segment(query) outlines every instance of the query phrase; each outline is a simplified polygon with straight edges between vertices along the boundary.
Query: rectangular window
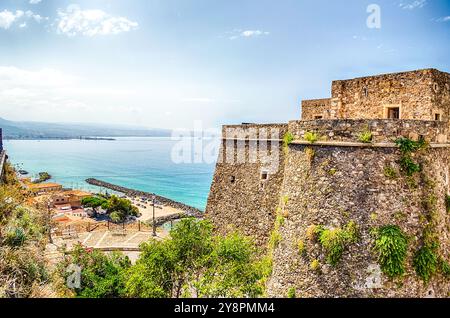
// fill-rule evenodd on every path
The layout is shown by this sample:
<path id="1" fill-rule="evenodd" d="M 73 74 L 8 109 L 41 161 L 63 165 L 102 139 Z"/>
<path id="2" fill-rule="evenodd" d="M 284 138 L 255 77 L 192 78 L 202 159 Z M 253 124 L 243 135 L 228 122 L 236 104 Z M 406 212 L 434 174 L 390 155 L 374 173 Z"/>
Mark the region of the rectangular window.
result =
<path id="1" fill-rule="evenodd" d="M 387 118 L 390 119 L 400 119 L 400 108 L 398 107 L 387 108 Z"/>
<path id="2" fill-rule="evenodd" d="M 441 114 L 437 113 L 435 115 L 435 121 L 441 121 Z"/>
<path id="3" fill-rule="evenodd" d="M 262 171 L 261 174 L 261 180 L 265 181 L 266 179 L 267 181 L 269 176 L 267 171 Z"/>
<path id="4" fill-rule="evenodd" d="M 323 116 L 317 115 L 319 116 L 315 116 L 315 120 L 319 120 L 323 119 Z"/>

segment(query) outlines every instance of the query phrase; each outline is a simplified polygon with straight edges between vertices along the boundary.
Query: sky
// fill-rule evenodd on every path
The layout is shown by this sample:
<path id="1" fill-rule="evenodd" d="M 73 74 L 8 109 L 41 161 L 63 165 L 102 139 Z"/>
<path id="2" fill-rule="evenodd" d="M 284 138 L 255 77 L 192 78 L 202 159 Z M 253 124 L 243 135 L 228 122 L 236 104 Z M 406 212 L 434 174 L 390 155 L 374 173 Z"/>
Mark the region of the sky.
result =
<path id="1" fill-rule="evenodd" d="M 192 128 L 198 122 L 205 128 L 216 128 L 224 124 L 237 124 L 243 122 L 273 123 L 299 119 L 301 114 L 300 101 L 306 99 L 330 97 L 331 80 L 434 67 L 450 73 L 450 0 L 342 0 L 338 1 L 320 0 L 99 0 L 0 0 L 0 117 L 11 120 L 57 122 L 78 122 L 124 124 L 158 128 Z"/>

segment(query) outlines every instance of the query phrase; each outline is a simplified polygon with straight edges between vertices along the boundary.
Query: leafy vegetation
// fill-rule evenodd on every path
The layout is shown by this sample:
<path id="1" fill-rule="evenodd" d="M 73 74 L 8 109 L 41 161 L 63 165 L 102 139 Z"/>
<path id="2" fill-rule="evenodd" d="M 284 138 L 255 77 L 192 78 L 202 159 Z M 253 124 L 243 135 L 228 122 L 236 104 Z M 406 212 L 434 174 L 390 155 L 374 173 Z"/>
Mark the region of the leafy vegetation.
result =
<path id="1" fill-rule="evenodd" d="M 355 222 L 351 221 L 346 225 L 344 229 L 338 228 L 326 229 L 320 226 L 316 233 L 318 237 L 318 241 L 324 249 L 326 253 L 327 261 L 330 265 L 335 266 L 337 265 L 341 258 L 343 253 L 349 244 L 354 243 L 358 240 L 358 230 L 357 226 Z"/>
<path id="2" fill-rule="evenodd" d="M 82 200 L 82 205 L 93 209 L 95 214 L 97 214 L 97 208 L 101 207 L 106 210 L 110 217 L 113 222 L 121 222 L 125 221 L 128 217 L 133 216 L 139 216 L 139 211 L 137 207 L 133 206 L 130 200 L 122 198 L 113 195 L 109 198 L 97 197 L 89 197 Z"/>
<path id="3" fill-rule="evenodd" d="M 402 155 L 399 163 L 402 171 L 409 177 L 413 176 L 416 173 L 421 171 L 420 165 L 415 162 L 412 157 L 412 153 L 413 153 L 426 148 L 428 143 L 422 138 L 417 141 L 414 141 L 408 138 L 402 137 L 395 141 L 400 150 Z"/>
<path id="4" fill-rule="evenodd" d="M 295 139 L 292 133 L 288 132 L 283 136 L 283 149 L 286 153 L 288 151 L 289 147 L 289 146 L 294 140 Z"/>
<path id="5" fill-rule="evenodd" d="M 38 179 L 33 182 L 36 183 L 42 183 L 47 181 L 51 179 L 52 178 L 50 174 L 47 172 L 41 172 L 37 175 L 39 176 Z"/>
<path id="6" fill-rule="evenodd" d="M 170 238 L 162 241 L 152 240 L 141 245 L 141 254 L 135 265 L 131 265 L 127 258 L 119 254 L 108 255 L 95 251 L 91 251 L 78 247 L 61 267 L 61 275 L 68 264 L 78 264 L 82 269 L 81 288 L 75 290 L 77 297 L 123 297 L 146 298 L 215 297 L 256 297 L 261 295 L 263 291 L 260 281 L 263 267 L 257 260 L 255 247 L 250 240 L 235 233 L 224 237 L 213 235 L 211 222 L 207 221 L 200 221 L 188 218 L 179 222 L 170 233 Z"/>
<path id="7" fill-rule="evenodd" d="M 390 179 L 396 179 L 397 177 L 397 173 L 395 169 L 392 166 L 388 165 L 384 167 L 384 173 L 385 177 L 389 178 Z"/>
<path id="8" fill-rule="evenodd" d="M 295 287 L 290 287 L 292 288 L 289 288 L 287 295 L 288 298 L 297 298 L 296 295 L 296 291 Z"/>
<path id="9" fill-rule="evenodd" d="M 318 260 L 316 259 L 315 259 L 311 262 L 310 267 L 310 269 L 314 271 L 319 271 L 320 269 L 320 264 Z"/>
<path id="10" fill-rule="evenodd" d="M 450 264 L 442 258 L 440 258 L 439 263 L 439 268 L 441 272 L 445 277 L 450 278 Z"/>
<path id="11" fill-rule="evenodd" d="M 376 232 L 375 246 L 374 247 L 378 255 L 378 259 L 382 272 L 392 278 L 394 277 L 403 275 L 405 271 L 405 260 L 407 255 L 408 243 L 408 238 L 398 226 L 392 225 L 388 225 L 379 228 Z"/>
<path id="12" fill-rule="evenodd" d="M 438 257 L 436 254 L 436 247 L 424 246 L 417 251 L 414 257 L 413 261 L 413 265 L 415 269 L 418 276 L 419 276 L 426 284 L 438 269 Z"/>
<path id="13" fill-rule="evenodd" d="M 47 224 L 46 218 L 44 213 L 26 205 L 26 198 L 23 194 L 16 178 L 14 170 L 8 162 L 5 167 L 6 171 L 5 183 L 0 186 L 0 237 L 0 297 L 20 298 L 36 296 L 41 296 L 45 286 L 48 286 L 50 276 L 48 272 L 46 262 L 44 258 L 44 247 L 46 242 Z"/>
<path id="14" fill-rule="evenodd" d="M 450 195 L 446 195 L 445 200 L 447 213 L 450 213 Z"/>
<path id="15" fill-rule="evenodd" d="M 358 135 L 358 140 L 363 143 L 372 143 L 373 137 L 373 135 L 371 131 L 367 130 Z"/>
<path id="16" fill-rule="evenodd" d="M 312 144 L 318 141 L 319 139 L 319 137 L 317 133 L 311 132 L 306 132 L 304 136 L 304 140 L 305 140 Z"/>
<path id="17" fill-rule="evenodd" d="M 100 251 L 96 250 L 86 249 L 80 245 L 76 245 L 73 249 L 68 257 L 65 258 L 65 261 L 59 264 L 59 270 L 66 280 L 71 272 L 66 270 L 72 263 L 82 268 L 80 282 L 81 284 L 79 288 L 74 289 L 75 297 L 86 298 L 107 298 L 120 297 L 125 294 L 125 272 L 131 265 L 129 258 L 119 253 L 114 253 L 107 255 Z"/>

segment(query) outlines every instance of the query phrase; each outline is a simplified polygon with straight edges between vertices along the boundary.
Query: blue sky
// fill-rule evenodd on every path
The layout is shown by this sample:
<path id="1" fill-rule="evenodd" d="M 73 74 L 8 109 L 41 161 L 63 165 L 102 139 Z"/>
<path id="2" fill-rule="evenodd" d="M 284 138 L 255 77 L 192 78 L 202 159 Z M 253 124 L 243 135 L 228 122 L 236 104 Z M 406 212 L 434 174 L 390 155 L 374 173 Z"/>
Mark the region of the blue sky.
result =
<path id="1" fill-rule="evenodd" d="M 329 97 L 331 80 L 431 67 L 450 72 L 450 0 L 413 0 L 384 1 L 344 0 L 340 1 L 260 0 L 0 0 L 0 117 L 15 120 L 122 123 L 164 128 L 192 128 L 195 120 L 201 120 L 205 128 L 231 123 L 250 122 L 283 122 L 300 117 L 300 103 L 302 99 Z M 366 11 L 370 4 L 377 4 L 381 11 L 380 28 L 369 28 L 366 22 L 370 14 Z"/>

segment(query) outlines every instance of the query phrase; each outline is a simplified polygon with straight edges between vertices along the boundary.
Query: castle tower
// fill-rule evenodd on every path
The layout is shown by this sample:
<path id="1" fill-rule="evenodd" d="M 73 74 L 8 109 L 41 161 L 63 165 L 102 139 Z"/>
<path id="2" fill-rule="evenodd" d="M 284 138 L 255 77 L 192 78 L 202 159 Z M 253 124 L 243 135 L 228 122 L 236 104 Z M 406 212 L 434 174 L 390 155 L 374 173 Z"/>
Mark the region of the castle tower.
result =
<path id="1" fill-rule="evenodd" d="M 271 274 L 267 281 L 267 294 L 271 297 L 286 297 L 289 291 L 295 290 L 298 297 L 447 297 L 450 293 L 450 280 L 448 272 L 450 267 L 450 218 L 448 202 L 450 191 L 450 135 L 449 122 L 450 100 L 450 74 L 433 70 L 416 71 L 334 82 L 332 98 L 328 100 L 317 100 L 304 103 L 303 120 L 292 121 L 287 124 L 227 126 L 223 128 L 222 159 L 218 162 L 208 201 L 206 215 L 215 225 L 218 231 L 224 233 L 236 230 L 253 237 L 271 261 Z M 280 133 L 278 138 L 271 138 L 271 151 L 279 151 L 279 156 L 269 156 L 278 169 L 267 171 L 267 158 L 256 156 L 257 160 L 250 161 L 254 132 L 274 128 Z M 399 233 L 402 255 L 393 269 L 388 267 L 376 247 L 384 227 Z M 249 158 L 246 162 L 225 159 L 231 149 L 243 158 Z M 400 149 L 395 141 L 402 139 L 415 145 L 414 149 Z M 247 132 L 237 137 L 224 132 L 235 130 Z M 426 261 L 417 262 L 418 257 L 433 254 Z M 258 142 L 265 146 L 266 140 L 259 138 Z"/>

